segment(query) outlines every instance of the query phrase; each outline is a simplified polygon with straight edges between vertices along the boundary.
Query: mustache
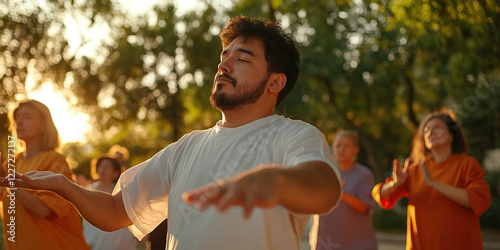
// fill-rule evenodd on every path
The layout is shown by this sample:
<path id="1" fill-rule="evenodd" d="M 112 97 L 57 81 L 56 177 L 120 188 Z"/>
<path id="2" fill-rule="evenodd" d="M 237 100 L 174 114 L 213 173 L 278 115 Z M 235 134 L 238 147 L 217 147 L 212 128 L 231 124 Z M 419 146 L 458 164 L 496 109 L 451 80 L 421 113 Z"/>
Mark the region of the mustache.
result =
<path id="1" fill-rule="evenodd" d="M 236 79 L 227 74 L 221 74 L 217 73 L 215 80 L 216 81 L 220 80 L 218 79 L 224 78 L 226 80 L 230 81 L 233 86 L 235 86 L 237 82 Z"/>

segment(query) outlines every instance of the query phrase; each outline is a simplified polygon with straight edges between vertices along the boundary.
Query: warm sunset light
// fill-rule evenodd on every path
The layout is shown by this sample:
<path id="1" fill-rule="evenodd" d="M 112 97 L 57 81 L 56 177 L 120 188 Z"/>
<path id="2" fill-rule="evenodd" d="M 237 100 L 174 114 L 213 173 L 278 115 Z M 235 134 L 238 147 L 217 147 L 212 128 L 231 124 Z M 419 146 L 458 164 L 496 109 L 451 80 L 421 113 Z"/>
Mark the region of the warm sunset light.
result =
<path id="1" fill-rule="evenodd" d="M 55 90 L 51 83 L 45 83 L 40 88 L 35 91 L 29 92 L 28 98 L 37 100 L 45 104 L 51 112 L 52 117 L 60 135 L 62 144 L 70 142 L 85 141 L 85 134 L 90 131 L 89 116 L 72 108 L 71 104 L 68 103 L 61 92 Z"/>

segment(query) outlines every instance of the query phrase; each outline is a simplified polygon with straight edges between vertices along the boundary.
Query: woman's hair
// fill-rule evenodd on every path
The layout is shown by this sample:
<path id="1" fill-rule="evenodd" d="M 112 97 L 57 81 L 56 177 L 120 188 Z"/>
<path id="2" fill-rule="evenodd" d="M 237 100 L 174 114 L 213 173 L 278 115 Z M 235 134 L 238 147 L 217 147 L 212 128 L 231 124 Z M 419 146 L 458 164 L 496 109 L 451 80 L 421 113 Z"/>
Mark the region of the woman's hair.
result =
<path id="1" fill-rule="evenodd" d="M 108 156 L 109 155 L 114 158 L 117 153 L 122 155 L 123 162 L 124 161 L 125 161 L 129 158 L 130 154 L 127 148 L 124 147 L 117 144 L 116 144 L 112 146 L 108 152 Z"/>
<path id="2" fill-rule="evenodd" d="M 425 161 L 430 155 L 430 150 L 426 148 L 424 138 L 424 130 L 427 124 L 431 119 L 438 118 L 442 120 L 446 125 L 449 131 L 453 138 L 451 146 L 452 146 L 452 153 L 467 153 L 467 142 L 457 121 L 452 111 L 447 109 L 443 109 L 432 113 L 426 116 L 420 124 L 413 138 L 411 157 L 413 162 L 417 163 L 421 161 Z"/>
<path id="3" fill-rule="evenodd" d="M 121 174 L 121 166 L 119 162 L 114 158 L 109 156 L 106 154 L 101 154 L 96 157 L 92 159 L 91 164 L 91 175 L 93 179 L 98 180 L 99 178 L 98 174 L 97 173 L 97 169 L 100 163 L 105 160 L 110 160 L 112 164 L 114 170 Z M 112 182 L 117 182 L 119 178 L 119 176 L 118 174 L 118 178 L 117 178 Z"/>
<path id="4" fill-rule="evenodd" d="M 356 131 L 352 130 L 343 130 L 339 132 L 338 132 L 335 137 L 333 144 L 332 142 L 332 147 L 335 147 L 336 143 L 344 136 L 349 137 L 352 139 L 355 144 L 355 145 L 359 147 L 358 140 L 358 134 Z"/>
<path id="5" fill-rule="evenodd" d="M 60 141 L 59 134 L 52 119 L 51 113 L 47 106 L 40 102 L 35 100 L 29 99 L 18 102 L 15 108 L 9 113 L 10 127 L 11 132 L 17 136 L 16 127 L 15 116 L 18 109 L 23 106 L 29 106 L 33 108 L 38 111 L 41 116 L 42 120 L 42 124 L 39 125 L 44 128 L 43 131 L 40 148 L 42 151 L 51 150 L 56 150 L 60 145 Z"/>

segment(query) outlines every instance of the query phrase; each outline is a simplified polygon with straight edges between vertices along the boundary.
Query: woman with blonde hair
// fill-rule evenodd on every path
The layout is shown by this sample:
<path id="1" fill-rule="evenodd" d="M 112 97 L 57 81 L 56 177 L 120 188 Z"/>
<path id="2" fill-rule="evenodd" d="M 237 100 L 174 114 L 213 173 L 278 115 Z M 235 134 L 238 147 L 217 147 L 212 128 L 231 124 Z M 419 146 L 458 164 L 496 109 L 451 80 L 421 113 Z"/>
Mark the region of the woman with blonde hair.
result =
<path id="1" fill-rule="evenodd" d="M 2 189 L 3 213 L 3 228 L 5 247 L 11 249 L 89 249 L 84 239 L 78 213 L 72 204 L 54 193 L 47 191 L 39 191 L 24 189 L 7 189 Z M 11 130 L 21 142 L 24 150 L 15 156 L 15 172 L 22 174 L 32 171 L 50 171 L 63 174 L 71 180 L 71 172 L 64 157 L 55 151 L 59 146 L 59 134 L 53 122 L 49 109 L 43 104 L 35 100 L 25 100 L 18 103 L 14 110 L 9 114 Z M 11 216 L 15 216 L 15 238 L 8 239 L 13 236 L 7 232 L 12 228 L 8 225 Z M 15 201 L 14 213 L 9 213 L 12 197 Z M 7 164 L 4 164 L 4 172 L 6 170 Z"/>
<path id="2" fill-rule="evenodd" d="M 484 171 L 475 158 L 466 155 L 467 147 L 466 140 L 452 112 L 447 109 L 428 115 L 421 123 L 414 136 L 411 157 L 407 158 L 403 168 L 399 160 L 394 159 L 392 177 L 387 178 L 385 182 L 375 185 L 372 194 L 377 203 L 384 209 L 391 209 L 401 197 L 409 197 L 407 213 L 407 232 L 406 249 L 446 249 L 463 250 L 482 249 L 482 239 L 478 217 L 487 210 L 491 203 L 491 198 L 489 186 L 484 179 Z"/>

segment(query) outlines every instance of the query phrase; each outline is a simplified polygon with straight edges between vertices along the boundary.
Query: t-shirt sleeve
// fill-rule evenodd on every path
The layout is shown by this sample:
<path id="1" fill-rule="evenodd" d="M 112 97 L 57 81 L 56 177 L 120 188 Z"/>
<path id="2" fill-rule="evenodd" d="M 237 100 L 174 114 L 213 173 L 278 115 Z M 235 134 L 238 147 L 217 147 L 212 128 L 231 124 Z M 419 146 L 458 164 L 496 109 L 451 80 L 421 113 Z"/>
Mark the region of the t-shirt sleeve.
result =
<path id="1" fill-rule="evenodd" d="M 296 131 L 294 131 L 287 135 L 287 139 L 284 146 L 285 150 L 284 155 L 284 166 L 287 167 L 295 166 L 302 163 L 312 161 L 321 161 L 327 163 L 334 171 L 340 184 L 340 174 L 335 160 L 323 135 L 319 130 L 312 126 L 308 126 Z"/>
<path id="2" fill-rule="evenodd" d="M 403 185 L 399 186 L 391 195 L 388 199 L 384 199 L 380 194 L 381 189 L 384 184 L 389 182 L 392 181 L 392 177 L 387 177 L 384 183 L 379 183 L 374 186 L 372 191 L 372 195 L 374 199 L 381 208 L 386 209 L 392 209 L 395 205 L 397 201 L 403 197 L 405 197 L 409 196 L 409 194 L 407 186 L 407 182 Z"/>
<path id="3" fill-rule="evenodd" d="M 168 216 L 168 200 L 170 176 L 169 160 L 171 149 L 172 144 L 158 153 L 150 159 L 124 172 L 121 176 L 112 194 L 121 192 L 125 210 L 133 225 L 129 226 L 130 231 L 139 239 L 141 239 L 154 229 L 158 225 Z"/>
<path id="4" fill-rule="evenodd" d="M 373 173 L 372 175 L 370 171 L 363 171 L 362 174 L 361 178 L 358 180 L 359 184 L 359 188 L 356 193 L 355 196 L 359 198 L 368 208 L 370 212 L 373 212 L 373 208 L 374 208 L 376 203 L 373 197 L 372 196 L 372 190 L 374 186 L 374 178 Z"/>
<path id="5" fill-rule="evenodd" d="M 302 163 L 313 161 L 319 161 L 324 162 L 330 166 L 335 173 L 339 183 L 341 182 L 340 174 L 335 160 L 323 135 L 319 130 L 312 126 L 309 126 L 295 131 L 287 136 L 288 140 L 285 140 L 284 165 L 286 167 L 290 167 L 298 165 Z M 334 204 L 328 213 L 332 211 L 339 203 Z"/>
<path id="6" fill-rule="evenodd" d="M 465 164 L 468 165 L 466 169 L 467 173 L 465 175 L 466 179 L 466 185 L 465 189 L 467 193 L 471 207 L 475 215 L 479 217 L 482 214 L 488 209 L 491 204 L 491 196 L 489 184 L 485 181 L 484 176 L 484 171 L 476 159 L 472 157 L 467 157 Z"/>

